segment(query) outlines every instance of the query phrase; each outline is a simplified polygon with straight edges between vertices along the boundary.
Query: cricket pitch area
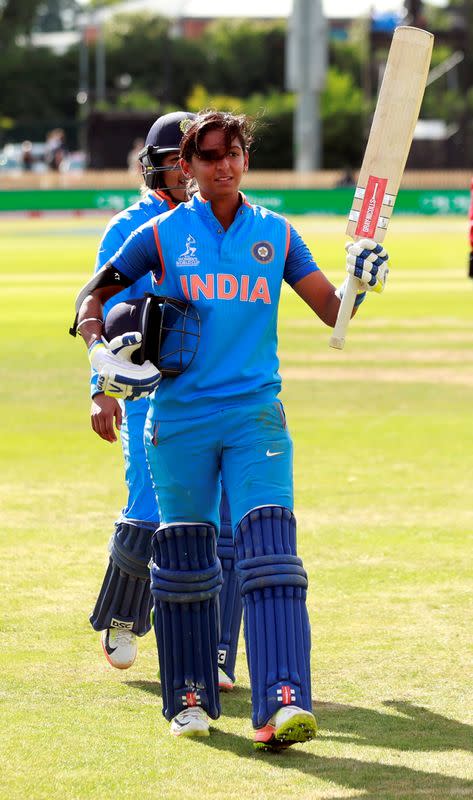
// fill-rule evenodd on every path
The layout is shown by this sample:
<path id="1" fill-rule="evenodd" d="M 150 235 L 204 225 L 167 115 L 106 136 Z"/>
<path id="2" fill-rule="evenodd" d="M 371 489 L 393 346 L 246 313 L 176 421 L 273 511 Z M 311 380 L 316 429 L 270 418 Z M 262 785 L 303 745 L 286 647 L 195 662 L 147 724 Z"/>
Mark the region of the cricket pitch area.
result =
<path id="1" fill-rule="evenodd" d="M 309 575 L 314 708 L 319 725 L 318 739 L 275 756 L 252 751 L 249 680 L 241 637 L 235 690 L 222 698 L 223 713 L 206 741 L 172 739 L 160 709 L 160 687 L 153 635 L 140 639 L 137 662 L 128 672 L 114 671 L 103 658 L 99 637 L 87 623 L 107 560 L 107 543 L 125 496 L 120 445 L 108 445 L 93 434 L 89 420 L 88 367 L 83 345 L 68 335 L 76 293 L 91 274 L 99 238 L 109 217 L 0 219 L 2 371 L 1 704 L 2 719 L 0 796 L 6 800 L 157 800 L 212 800 L 277 798 L 281 800 L 405 800 L 473 797 L 473 576 L 471 565 L 473 530 L 473 313 L 473 282 L 467 278 L 468 220 L 449 217 L 394 217 L 385 242 L 392 268 L 383 296 L 369 296 L 351 323 L 343 352 L 328 348 L 329 331 L 289 288 L 284 288 L 280 307 L 279 338 L 284 403 L 295 448 L 295 506 L 300 554 Z M 344 219 L 300 216 L 291 220 L 310 246 L 319 265 L 337 286 L 344 280 Z"/>

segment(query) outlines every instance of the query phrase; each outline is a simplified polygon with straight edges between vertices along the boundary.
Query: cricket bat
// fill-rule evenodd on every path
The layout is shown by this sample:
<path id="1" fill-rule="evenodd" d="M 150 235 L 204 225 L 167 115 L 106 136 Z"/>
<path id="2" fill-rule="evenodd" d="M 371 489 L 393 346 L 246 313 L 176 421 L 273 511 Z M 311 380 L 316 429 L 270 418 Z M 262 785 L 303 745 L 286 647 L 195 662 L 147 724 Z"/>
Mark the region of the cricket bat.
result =
<path id="1" fill-rule="evenodd" d="M 423 97 L 431 59 L 434 37 L 429 31 L 413 27 L 402 26 L 395 29 L 391 45 L 353 201 L 349 215 L 346 233 L 356 241 L 361 238 L 371 238 L 381 243 L 384 239 L 396 199 L 410 148 Z M 337 320 L 330 341 L 330 347 L 343 350 L 348 325 L 353 309 L 359 283 L 357 278 L 351 275 L 339 309 Z"/>

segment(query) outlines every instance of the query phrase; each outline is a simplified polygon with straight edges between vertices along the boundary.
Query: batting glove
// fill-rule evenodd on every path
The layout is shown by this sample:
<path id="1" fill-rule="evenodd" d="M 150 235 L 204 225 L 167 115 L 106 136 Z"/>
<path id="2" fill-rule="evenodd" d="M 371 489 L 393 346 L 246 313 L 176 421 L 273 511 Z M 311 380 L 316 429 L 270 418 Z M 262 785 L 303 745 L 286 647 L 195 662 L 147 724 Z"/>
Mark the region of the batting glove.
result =
<path id="1" fill-rule="evenodd" d="M 346 261 L 346 268 L 348 273 L 360 280 L 363 290 L 372 291 L 380 293 L 384 290 L 389 271 L 388 264 L 388 255 L 385 249 L 374 240 L 365 238 L 355 242 L 347 242 L 345 249 L 347 254 Z"/>
<path id="2" fill-rule="evenodd" d="M 89 350 L 89 359 L 93 368 L 98 374 L 97 391 L 118 399 L 136 400 L 149 395 L 157 388 L 161 378 L 161 373 L 148 359 L 141 365 L 134 364 L 131 360 L 131 356 L 141 345 L 142 335 L 138 332 L 131 332 L 115 337 L 109 342 L 103 339 L 94 343 Z"/>

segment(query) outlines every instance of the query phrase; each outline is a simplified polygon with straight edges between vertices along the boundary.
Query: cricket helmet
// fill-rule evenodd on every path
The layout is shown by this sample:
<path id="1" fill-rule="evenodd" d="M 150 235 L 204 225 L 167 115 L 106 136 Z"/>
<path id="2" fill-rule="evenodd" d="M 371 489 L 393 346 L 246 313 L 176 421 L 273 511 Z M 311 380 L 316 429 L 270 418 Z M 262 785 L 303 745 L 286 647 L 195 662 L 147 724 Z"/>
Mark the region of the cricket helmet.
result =
<path id="1" fill-rule="evenodd" d="M 141 346 L 132 354 L 131 359 L 135 364 L 142 364 L 149 359 L 160 371 L 163 377 L 172 377 L 181 374 L 191 363 L 197 351 L 200 338 L 200 319 L 197 310 L 185 301 L 146 293 L 143 297 L 130 299 L 112 306 L 105 319 L 104 326 L 104 336 L 108 342 L 116 336 L 139 330 L 142 336 Z"/>
<path id="2" fill-rule="evenodd" d="M 151 189 L 164 188 L 162 173 L 168 168 L 162 166 L 162 157 L 170 153 L 179 152 L 181 140 L 186 127 L 195 119 L 196 115 L 188 112 L 179 111 L 163 115 L 156 120 L 148 132 L 144 148 L 140 151 L 138 158 L 141 164 L 144 179 L 147 186 Z"/>

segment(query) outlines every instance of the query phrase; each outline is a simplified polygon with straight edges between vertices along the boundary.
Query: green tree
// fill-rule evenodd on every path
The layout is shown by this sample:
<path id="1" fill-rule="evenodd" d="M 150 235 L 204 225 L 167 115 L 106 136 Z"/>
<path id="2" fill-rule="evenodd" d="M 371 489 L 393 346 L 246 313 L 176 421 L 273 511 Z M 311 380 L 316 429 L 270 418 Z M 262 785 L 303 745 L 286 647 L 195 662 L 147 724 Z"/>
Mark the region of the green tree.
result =
<path id="1" fill-rule="evenodd" d="M 6 49 L 13 46 L 16 37 L 21 34 L 28 34 L 31 30 L 35 16 L 41 0 L 2 0 L 0 3 L 0 48 Z"/>
<path id="2" fill-rule="evenodd" d="M 210 92 L 217 92 L 221 86 L 225 86 L 225 91 L 239 97 L 246 97 L 264 88 L 265 93 L 274 90 L 282 91 L 284 87 L 284 60 L 286 27 L 284 23 L 257 23 L 246 20 L 227 20 L 212 23 L 205 32 L 203 38 L 203 46 L 208 58 L 207 85 Z"/>
<path id="3" fill-rule="evenodd" d="M 176 39 L 171 36 L 170 23 L 166 18 L 148 15 L 119 15 L 108 24 L 106 30 L 107 64 L 107 78 L 110 97 L 113 103 L 118 95 L 117 87 L 120 75 L 127 74 L 132 78 L 131 90 L 145 91 L 154 97 L 156 104 L 173 102 L 176 106 L 182 106 L 197 76 L 202 75 L 206 67 L 206 58 L 201 43 L 183 39 Z"/>
<path id="4" fill-rule="evenodd" d="M 247 98 L 241 98 L 228 95 L 210 93 L 201 85 L 196 85 L 187 100 L 186 107 L 193 111 L 208 107 L 248 114 L 256 123 L 255 140 L 252 150 L 252 166 L 261 169 L 272 168 L 291 169 L 293 165 L 293 119 L 295 104 L 295 96 L 288 93 L 273 92 L 268 94 L 255 93 Z M 328 70 L 326 89 L 322 92 L 321 107 L 323 134 L 323 167 L 330 168 L 359 165 L 361 159 L 363 139 L 364 105 L 362 92 L 349 74 L 342 73 L 334 66 Z"/>
<path id="5" fill-rule="evenodd" d="M 328 69 L 326 86 L 322 94 L 321 105 L 323 148 L 323 168 L 339 168 L 345 166 L 356 166 L 360 164 L 363 150 L 363 138 L 366 106 L 361 88 L 357 85 L 351 73 L 344 73 L 334 66 Z"/>

